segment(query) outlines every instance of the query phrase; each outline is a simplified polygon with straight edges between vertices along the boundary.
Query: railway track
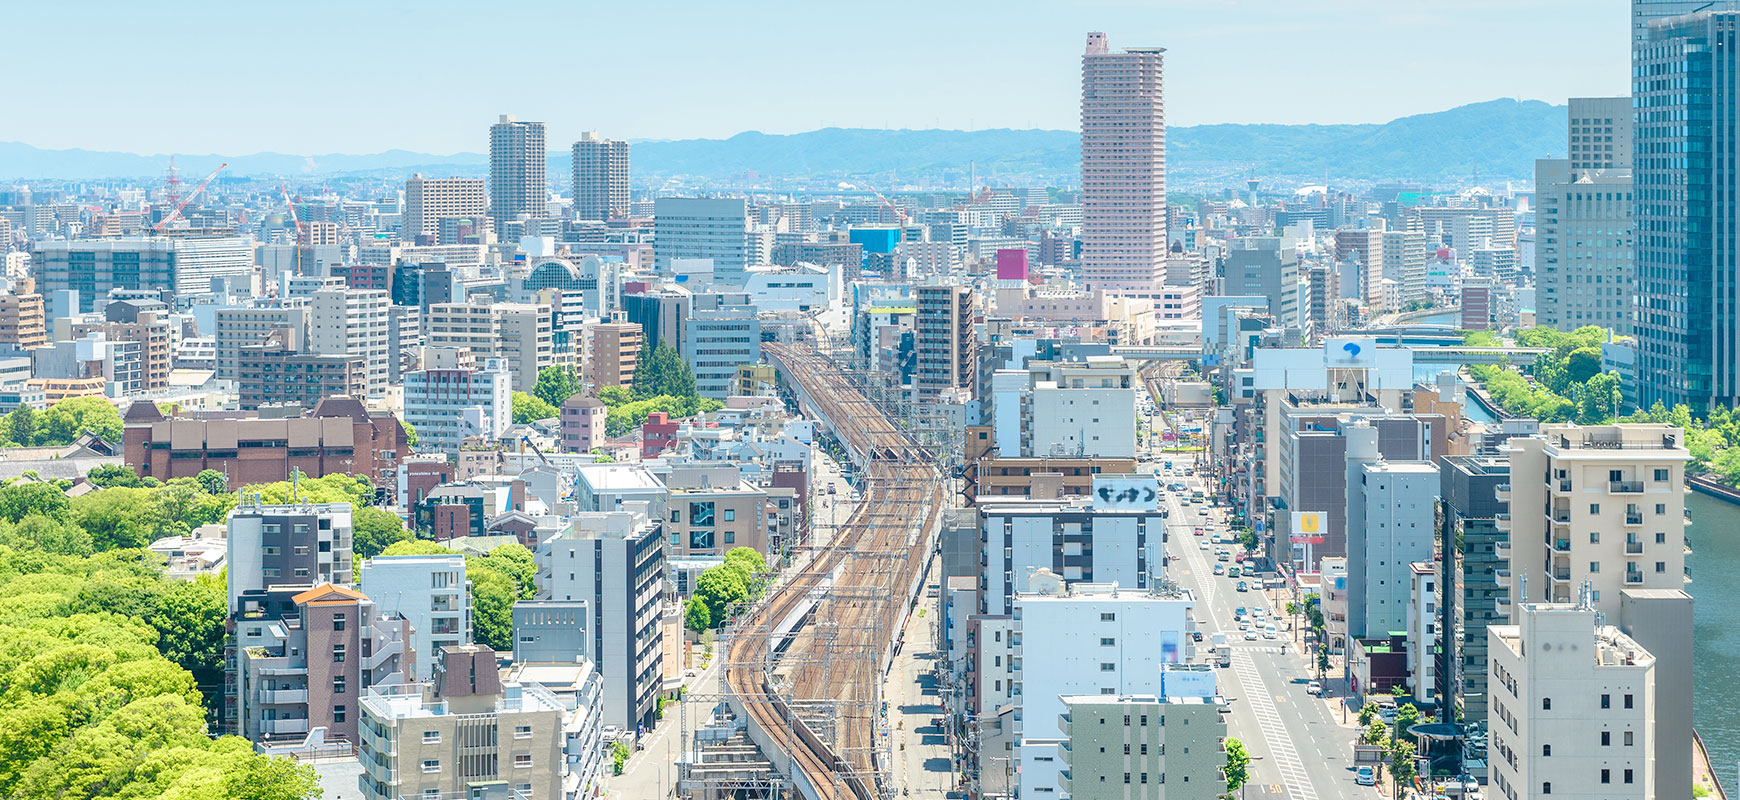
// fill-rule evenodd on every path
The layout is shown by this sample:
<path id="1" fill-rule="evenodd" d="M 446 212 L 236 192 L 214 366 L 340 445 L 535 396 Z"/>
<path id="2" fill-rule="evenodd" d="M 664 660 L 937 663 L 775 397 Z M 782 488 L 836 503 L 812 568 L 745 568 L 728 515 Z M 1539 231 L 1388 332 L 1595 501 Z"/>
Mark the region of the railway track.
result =
<path id="1" fill-rule="evenodd" d="M 893 637 L 908 609 L 927 555 L 929 531 L 934 530 L 947 490 L 928 456 L 829 362 L 811 350 L 770 344 L 762 348 L 803 390 L 847 447 L 867 459 L 861 482 L 865 498 L 827 546 L 803 570 L 780 585 L 739 624 L 731 644 L 725 683 L 752 725 L 802 773 L 811 800 L 875 800 L 892 791 L 875 780 L 887 765 L 877 764 L 878 687 L 894 646 Z M 768 655 L 768 636 L 744 632 L 767 631 L 799 610 L 826 577 L 838 574 L 828 596 L 818 601 L 809 622 L 779 657 L 797 664 L 776 680 L 777 661 Z M 822 702 L 835 708 L 831 738 L 811 728 L 799 712 Z"/>

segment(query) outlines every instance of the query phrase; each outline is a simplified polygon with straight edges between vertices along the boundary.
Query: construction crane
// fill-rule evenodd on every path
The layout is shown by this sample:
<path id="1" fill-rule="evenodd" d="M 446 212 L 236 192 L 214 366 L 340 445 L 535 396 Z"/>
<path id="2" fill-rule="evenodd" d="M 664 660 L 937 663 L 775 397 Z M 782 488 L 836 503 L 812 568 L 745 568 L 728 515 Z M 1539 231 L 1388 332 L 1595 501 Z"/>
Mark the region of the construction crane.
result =
<path id="1" fill-rule="evenodd" d="M 157 223 L 153 228 L 153 233 L 160 233 L 164 230 L 174 221 L 180 217 L 182 211 L 195 199 L 199 196 L 219 173 L 227 167 L 227 162 L 223 163 L 202 181 L 196 188 L 177 204 L 165 218 Z"/>
<path id="2" fill-rule="evenodd" d="M 299 220 L 295 202 L 288 194 L 287 187 L 281 184 L 280 191 L 288 207 L 291 219 L 296 232 L 296 275 L 300 276 L 302 272 L 302 250 L 307 243 L 306 224 Z"/>
<path id="3" fill-rule="evenodd" d="M 521 446 L 521 454 L 523 455 L 525 447 L 529 446 L 532 450 L 546 466 L 552 466 L 551 463 L 539 447 L 531 440 L 529 436 L 522 435 L 520 442 Z"/>

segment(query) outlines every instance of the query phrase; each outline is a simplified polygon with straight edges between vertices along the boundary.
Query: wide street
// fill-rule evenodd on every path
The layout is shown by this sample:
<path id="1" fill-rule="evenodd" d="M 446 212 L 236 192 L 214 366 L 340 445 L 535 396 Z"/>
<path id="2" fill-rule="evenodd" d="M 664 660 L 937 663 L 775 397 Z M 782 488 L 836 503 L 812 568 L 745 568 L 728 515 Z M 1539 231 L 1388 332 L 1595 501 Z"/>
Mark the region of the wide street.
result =
<path id="1" fill-rule="evenodd" d="M 1246 579 L 1249 591 L 1237 592 L 1239 580 L 1213 574 L 1215 551 L 1214 536 L 1228 532 L 1218 508 L 1203 516 L 1201 503 L 1185 505 L 1177 492 L 1162 492 L 1169 515 L 1165 577 L 1192 591 L 1198 601 L 1195 614 L 1205 639 L 1197 644 L 1199 657 L 1208 660 L 1215 632 L 1225 633 L 1233 650 L 1232 667 L 1217 670 L 1221 695 L 1228 698 L 1231 709 L 1227 735 L 1243 740 L 1252 756 L 1251 777 L 1244 794 L 1285 796 L 1297 800 L 1373 799 L 1377 790 L 1355 784 L 1352 746 L 1355 730 L 1352 720 L 1343 726 L 1340 701 L 1315 697 L 1307 693 L 1307 683 L 1316 677 L 1308 655 L 1301 652 L 1291 617 L 1277 620 L 1279 638 L 1247 640 L 1233 619 L 1238 607 L 1267 609 L 1271 618 L 1285 610 L 1286 597 L 1272 603 L 1272 594 L 1261 591 L 1259 580 Z M 1191 453 L 1157 454 L 1158 461 L 1143 466 L 1151 471 L 1160 468 L 1162 484 L 1184 483 L 1188 494 L 1206 489 L 1199 477 L 1182 475 L 1184 468 L 1193 464 Z M 1177 471 L 1168 477 L 1162 464 L 1169 459 Z"/>

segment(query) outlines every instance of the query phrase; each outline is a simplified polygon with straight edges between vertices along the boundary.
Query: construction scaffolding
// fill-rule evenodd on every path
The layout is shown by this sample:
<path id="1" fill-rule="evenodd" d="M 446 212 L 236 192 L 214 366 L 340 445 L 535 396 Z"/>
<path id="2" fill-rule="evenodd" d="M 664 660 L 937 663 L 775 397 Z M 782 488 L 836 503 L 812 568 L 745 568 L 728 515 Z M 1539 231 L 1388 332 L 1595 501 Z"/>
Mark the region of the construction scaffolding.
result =
<path id="1" fill-rule="evenodd" d="M 801 404 L 823 419 L 857 468 L 861 502 L 826 542 L 819 539 L 787 567 L 764 599 L 738 612 L 721 642 L 718 693 L 692 696 L 682 706 L 683 757 L 678 764 L 679 786 L 687 798 L 806 798 L 810 800 L 882 800 L 893 796 L 891 738 L 882 688 L 916 597 L 948 496 L 942 472 L 901 422 L 868 396 L 865 378 L 853 376 L 813 348 L 769 343 L 763 348 Z"/>

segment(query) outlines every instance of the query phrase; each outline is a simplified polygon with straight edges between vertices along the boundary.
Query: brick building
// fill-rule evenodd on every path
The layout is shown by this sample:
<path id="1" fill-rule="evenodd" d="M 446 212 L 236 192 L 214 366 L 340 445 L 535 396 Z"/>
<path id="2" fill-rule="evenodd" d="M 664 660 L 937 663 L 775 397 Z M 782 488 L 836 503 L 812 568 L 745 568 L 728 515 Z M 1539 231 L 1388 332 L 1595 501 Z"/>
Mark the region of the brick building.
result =
<path id="1" fill-rule="evenodd" d="M 368 478 L 378 487 L 392 487 L 396 481 L 397 464 L 410 452 L 408 442 L 398 419 L 390 415 L 371 415 L 358 400 L 349 397 L 328 397 L 300 418 L 274 419 L 233 416 L 166 417 L 152 402 L 135 402 L 124 415 L 123 462 L 139 474 L 165 480 L 195 476 L 207 468 L 225 473 L 231 487 L 288 480 L 294 468 L 311 478 L 342 472 Z"/>

